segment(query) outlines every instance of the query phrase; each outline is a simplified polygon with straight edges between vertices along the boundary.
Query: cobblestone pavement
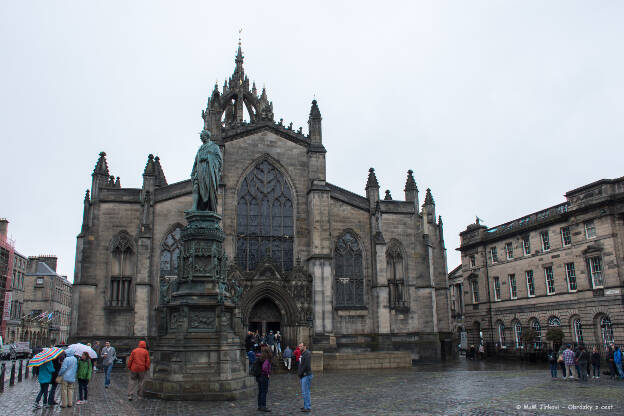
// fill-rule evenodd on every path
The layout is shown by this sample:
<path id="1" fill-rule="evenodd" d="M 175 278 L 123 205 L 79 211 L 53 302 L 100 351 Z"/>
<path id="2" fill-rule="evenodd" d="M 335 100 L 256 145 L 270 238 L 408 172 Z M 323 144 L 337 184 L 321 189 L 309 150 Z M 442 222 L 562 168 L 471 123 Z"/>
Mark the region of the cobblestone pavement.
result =
<path id="1" fill-rule="evenodd" d="M 448 364 L 419 364 L 410 369 L 336 372 L 315 375 L 312 384 L 312 403 L 313 413 L 324 415 L 624 415 L 624 381 L 613 381 L 605 377 L 587 382 L 552 380 L 546 365 L 492 362 L 467 362 L 462 359 Z M 182 402 L 145 399 L 128 402 L 126 398 L 127 373 L 113 371 L 111 388 L 103 389 L 103 374 L 97 373 L 89 385 L 89 403 L 68 409 L 52 408 L 32 411 L 32 407 L 39 385 L 32 377 L 12 387 L 5 385 L 5 392 L 0 394 L 0 415 L 130 415 L 257 415 L 255 399 L 247 399 L 236 402 Z M 302 403 L 298 381 L 294 374 L 277 374 L 272 377 L 268 397 L 268 404 L 274 414 L 283 415 L 298 414 Z M 583 409 L 571 406 L 592 406 Z"/>

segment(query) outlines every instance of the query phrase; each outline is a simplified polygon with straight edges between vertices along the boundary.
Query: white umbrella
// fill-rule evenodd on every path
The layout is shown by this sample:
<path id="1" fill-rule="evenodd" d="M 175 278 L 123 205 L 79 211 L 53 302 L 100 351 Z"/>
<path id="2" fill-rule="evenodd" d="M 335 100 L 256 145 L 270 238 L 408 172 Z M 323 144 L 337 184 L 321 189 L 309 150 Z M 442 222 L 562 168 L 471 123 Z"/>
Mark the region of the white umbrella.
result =
<path id="1" fill-rule="evenodd" d="M 82 356 L 84 352 L 87 352 L 90 358 L 94 359 L 98 357 L 96 352 L 90 347 L 86 345 L 79 343 L 75 344 L 73 344 L 68 347 L 67 350 L 73 350 L 74 354 L 78 356 Z"/>

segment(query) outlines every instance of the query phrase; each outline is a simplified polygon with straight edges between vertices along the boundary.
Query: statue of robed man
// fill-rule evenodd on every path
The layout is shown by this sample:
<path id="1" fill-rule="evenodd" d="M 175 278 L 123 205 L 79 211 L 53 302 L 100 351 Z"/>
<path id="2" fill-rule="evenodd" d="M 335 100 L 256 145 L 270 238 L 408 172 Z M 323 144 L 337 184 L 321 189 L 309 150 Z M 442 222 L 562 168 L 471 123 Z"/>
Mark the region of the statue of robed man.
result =
<path id="1" fill-rule="evenodd" d="M 217 195 L 219 183 L 222 171 L 222 155 L 219 146 L 210 140 L 210 132 L 205 129 L 201 132 L 200 137 L 203 143 L 197 153 L 191 175 L 193 190 L 193 210 L 217 212 Z"/>

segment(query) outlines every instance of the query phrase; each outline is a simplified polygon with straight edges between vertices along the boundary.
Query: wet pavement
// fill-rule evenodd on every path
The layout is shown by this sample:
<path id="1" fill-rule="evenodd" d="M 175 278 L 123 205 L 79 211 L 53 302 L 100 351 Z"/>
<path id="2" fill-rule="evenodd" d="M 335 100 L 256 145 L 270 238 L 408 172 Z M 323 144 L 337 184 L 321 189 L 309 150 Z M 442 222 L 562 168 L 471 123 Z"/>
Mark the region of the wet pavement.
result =
<path id="1" fill-rule="evenodd" d="M 590 379 L 586 382 L 552 379 L 546 364 L 530 364 L 482 361 L 474 362 L 462 359 L 447 364 L 419 364 L 410 369 L 332 372 L 314 375 L 312 383 L 312 413 L 323 415 L 624 415 L 624 381 L 613 381 L 604 376 L 599 380 Z M 113 371 L 111 388 L 103 389 L 103 374 L 97 373 L 89 385 L 89 403 L 68 409 L 55 408 L 32 411 L 32 406 L 39 387 L 35 379 L 30 378 L 12 387 L 5 385 L 5 392 L 0 394 L 0 415 L 172 415 L 246 415 L 263 414 L 256 410 L 255 398 L 234 402 L 182 402 L 145 399 L 129 402 L 126 397 L 127 373 Z M 272 377 L 267 402 L 273 414 L 284 415 L 299 414 L 302 403 L 297 376 L 293 374 L 277 374 Z"/>

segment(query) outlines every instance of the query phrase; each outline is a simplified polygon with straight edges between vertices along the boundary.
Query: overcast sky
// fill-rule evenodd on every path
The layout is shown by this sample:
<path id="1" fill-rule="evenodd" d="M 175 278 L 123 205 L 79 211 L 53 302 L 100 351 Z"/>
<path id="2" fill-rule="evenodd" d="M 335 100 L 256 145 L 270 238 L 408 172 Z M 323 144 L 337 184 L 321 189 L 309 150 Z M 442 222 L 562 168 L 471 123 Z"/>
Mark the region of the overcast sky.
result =
<path id="1" fill-rule="evenodd" d="M 443 216 L 449 271 L 458 264 L 459 233 L 479 215 L 490 227 L 564 201 L 564 192 L 599 179 L 623 176 L 622 157 L 624 146 L 624 60 L 622 52 L 624 5 L 623 1 L 508 1 L 320 2 L 104 1 L 0 1 L 0 216 L 9 219 L 9 235 L 15 239 L 17 250 L 25 255 L 56 254 L 59 258 L 59 272 L 73 279 L 76 236 L 80 230 L 84 197 L 99 151 L 107 151 L 110 173 L 121 177 L 122 187 L 141 187 L 143 170 L 149 153 L 159 154 L 169 183 L 188 179 L 202 124 L 200 116 L 216 80 L 220 86 L 233 70 L 238 31 L 242 27 L 246 74 L 261 88 L 265 84 L 276 116 L 306 130 L 311 101 L 316 95 L 323 118 L 323 138 L 327 153 L 327 181 L 363 195 L 369 166 L 375 167 L 381 190 L 390 189 L 395 199 L 402 199 L 407 169 L 413 169 L 423 202 L 425 189 L 431 187 L 438 214 Z"/>

